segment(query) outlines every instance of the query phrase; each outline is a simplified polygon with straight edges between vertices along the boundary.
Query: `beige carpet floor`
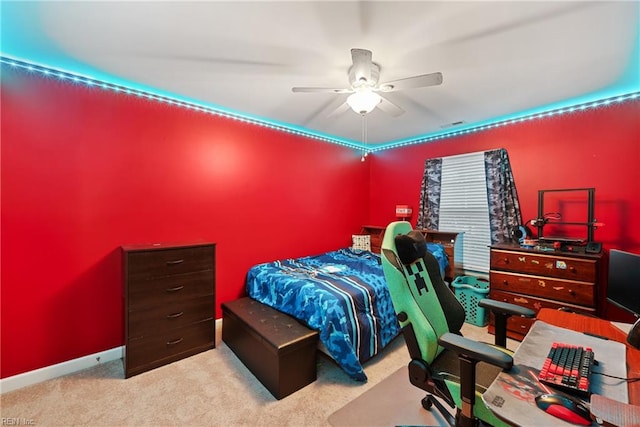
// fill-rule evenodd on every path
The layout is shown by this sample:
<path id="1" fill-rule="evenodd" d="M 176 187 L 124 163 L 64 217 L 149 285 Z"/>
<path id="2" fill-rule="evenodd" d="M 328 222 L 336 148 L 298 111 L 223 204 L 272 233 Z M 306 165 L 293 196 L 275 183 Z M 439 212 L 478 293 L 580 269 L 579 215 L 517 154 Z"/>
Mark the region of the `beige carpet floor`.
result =
<path id="1" fill-rule="evenodd" d="M 430 412 L 423 409 L 420 402 L 425 395 L 425 392 L 411 385 L 408 380 L 408 368 L 404 366 L 378 384 L 367 391 L 341 409 L 333 413 L 329 418 L 329 423 L 334 427 L 366 426 L 370 427 L 399 426 L 448 426 L 446 420 L 434 407 Z M 452 407 L 449 412 L 454 415 Z"/>
<path id="2" fill-rule="evenodd" d="M 394 411 L 393 396 L 412 388 L 402 381 L 384 381 L 408 363 L 408 353 L 401 337 L 391 343 L 382 353 L 364 366 L 369 380 L 365 383 L 354 382 L 330 359 L 322 355 L 318 359 L 318 380 L 280 401 L 272 396 L 222 341 L 214 349 L 125 380 L 121 359 L 70 375 L 0 395 L 0 409 L 2 420 L 8 420 L 16 425 L 57 426 L 173 426 L 177 425 L 254 426 L 330 426 L 330 416 L 379 384 L 375 399 L 366 399 L 366 405 L 380 406 L 380 400 L 390 402 L 389 411 Z M 485 329 L 465 324 L 463 334 L 476 339 L 491 340 Z M 421 390 L 410 390 L 421 397 Z M 371 425 L 365 419 L 361 425 Z M 404 410 L 396 405 L 395 410 Z M 414 403 L 419 407 L 419 399 Z"/>

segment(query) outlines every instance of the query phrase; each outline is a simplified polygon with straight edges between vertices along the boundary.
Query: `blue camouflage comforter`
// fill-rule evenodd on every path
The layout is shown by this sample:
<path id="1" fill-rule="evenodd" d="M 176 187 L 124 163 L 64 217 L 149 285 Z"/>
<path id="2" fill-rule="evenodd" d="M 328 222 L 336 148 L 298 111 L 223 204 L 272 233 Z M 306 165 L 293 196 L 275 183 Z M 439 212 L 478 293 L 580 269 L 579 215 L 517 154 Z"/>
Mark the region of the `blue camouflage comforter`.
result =
<path id="1" fill-rule="evenodd" d="M 362 365 L 381 350 L 399 334 L 400 330 L 382 270 L 380 256 L 368 251 L 342 249 L 318 255 L 277 261 L 256 265 L 249 270 L 246 282 L 248 296 L 298 319 L 313 329 L 319 331 L 319 337 L 329 354 L 349 376 L 356 380 L 367 381 Z M 446 255 L 440 245 L 429 244 L 429 250 L 435 254 L 443 270 L 447 263 Z"/>

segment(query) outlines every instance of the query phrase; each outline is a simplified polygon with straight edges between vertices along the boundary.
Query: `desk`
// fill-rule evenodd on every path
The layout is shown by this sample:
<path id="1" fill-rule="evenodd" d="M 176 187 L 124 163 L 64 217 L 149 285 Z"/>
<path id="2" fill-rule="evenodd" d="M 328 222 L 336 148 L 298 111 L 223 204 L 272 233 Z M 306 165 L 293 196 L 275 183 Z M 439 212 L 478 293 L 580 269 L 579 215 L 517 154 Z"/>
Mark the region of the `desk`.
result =
<path id="1" fill-rule="evenodd" d="M 626 342 L 626 334 L 606 320 L 549 309 L 541 309 L 536 318 L 552 325 L 558 326 L 573 330 L 587 332 L 607 337 L 612 340 L 624 343 L 626 346 L 626 354 L 628 377 L 640 377 L 640 351 L 632 348 Z M 629 404 L 640 405 L 640 382 L 636 382 L 628 385 Z"/>
<path id="2" fill-rule="evenodd" d="M 487 406 L 498 416 L 520 425 L 571 425 L 547 414 L 537 408 L 533 400 L 536 395 L 548 392 L 537 380 L 537 374 L 551 342 L 556 341 L 572 343 L 593 348 L 599 364 L 593 371 L 621 377 L 628 376 L 638 376 L 640 351 L 630 348 L 626 343 L 626 335 L 606 320 L 548 309 L 544 309 L 539 312 L 537 321 L 514 355 L 514 366 L 512 370 L 500 374 L 482 397 Z M 637 408 L 622 404 L 614 409 L 608 406 L 615 404 L 609 398 L 615 401 L 637 403 L 637 384 L 628 385 L 619 381 L 600 375 L 594 375 L 591 381 L 595 399 L 594 410 L 601 414 L 620 412 L 620 408 L 628 408 L 629 416 L 637 416 Z M 610 337 L 606 340 L 586 335 L 581 332 L 585 332 Z M 597 393 L 607 397 L 598 401 Z M 629 362 L 624 364 L 625 354 Z"/>

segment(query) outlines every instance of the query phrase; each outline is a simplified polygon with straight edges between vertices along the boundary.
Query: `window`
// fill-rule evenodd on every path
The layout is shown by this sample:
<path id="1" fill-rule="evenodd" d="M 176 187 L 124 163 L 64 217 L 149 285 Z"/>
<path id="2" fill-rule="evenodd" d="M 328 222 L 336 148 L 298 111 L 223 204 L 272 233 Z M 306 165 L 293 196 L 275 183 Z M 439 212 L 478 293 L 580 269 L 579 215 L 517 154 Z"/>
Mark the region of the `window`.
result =
<path id="1" fill-rule="evenodd" d="M 489 273 L 489 245 L 510 241 L 509 230 L 521 223 L 521 216 L 517 194 L 507 153 L 503 148 L 489 151 L 426 160 L 423 178 L 417 227 L 444 231 L 459 232 L 460 247 L 456 243 L 456 262 L 460 264 L 465 271 Z"/>
<path id="2" fill-rule="evenodd" d="M 462 232 L 461 264 L 464 271 L 468 270 L 489 273 L 489 247 L 491 243 L 484 160 L 483 152 L 463 155 L 446 157 L 442 159 L 442 168 L 440 206 L 439 230 Z"/>

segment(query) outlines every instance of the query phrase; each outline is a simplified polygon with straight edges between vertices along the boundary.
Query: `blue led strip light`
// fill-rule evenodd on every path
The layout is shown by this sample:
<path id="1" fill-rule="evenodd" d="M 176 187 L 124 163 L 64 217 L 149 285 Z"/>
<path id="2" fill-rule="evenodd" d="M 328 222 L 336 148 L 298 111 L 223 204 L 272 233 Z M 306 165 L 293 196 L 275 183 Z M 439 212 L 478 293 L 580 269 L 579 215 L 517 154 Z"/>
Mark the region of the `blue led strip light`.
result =
<path id="1" fill-rule="evenodd" d="M 536 113 L 525 114 L 521 116 L 502 120 L 498 119 L 481 125 L 471 125 L 465 128 L 453 131 L 449 131 L 376 145 L 365 145 L 361 143 L 320 134 L 304 129 L 288 125 L 250 117 L 237 113 L 230 112 L 208 106 L 163 95 L 155 94 L 149 91 L 131 88 L 123 85 L 115 84 L 77 74 L 0 55 L 0 63 L 48 76 L 83 84 L 90 86 L 136 96 L 205 113 L 211 114 L 284 132 L 360 150 L 364 150 L 367 154 L 394 148 L 425 143 L 458 136 L 537 119 L 582 111 L 640 98 L 640 90 L 625 94 L 582 103 L 560 108 L 550 109 Z"/>
<path id="2" fill-rule="evenodd" d="M 607 106 L 615 103 L 619 103 L 640 98 L 640 90 L 626 94 L 598 100 L 590 102 L 578 104 L 562 108 L 553 109 L 533 114 L 527 114 L 515 118 L 504 120 L 491 122 L 483 125 L 473 125 L 467 128 L 430 135 L 383 144 L 371 148 L 372 152 L 380 151 L 405 146 L 426 143 L 434 141 L 477 132 L 527 121 L 565 114 L 578 112 L 590 109 Z"/>
<path id="3" fill-rule="evenodd" d="M 135 96 L 197 111 L 211 114 L 247 123 L 253 124 L 288 133 L 302 136 L 359 150 L 365 149 L 364 144 L 327 136 L 315 133 L 311 131 L 271 122 L 217 109 L 212 107 L 157 94 L 151 92 L 102 81 L 89 77 L 11 58 L 0 56 L 0 63 L 50 77 L 94 87 Z"/>

